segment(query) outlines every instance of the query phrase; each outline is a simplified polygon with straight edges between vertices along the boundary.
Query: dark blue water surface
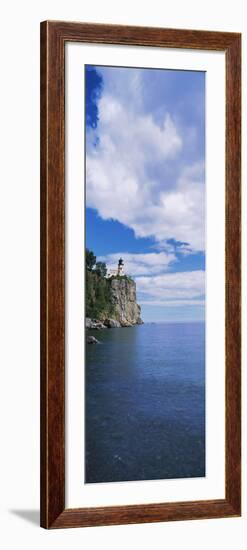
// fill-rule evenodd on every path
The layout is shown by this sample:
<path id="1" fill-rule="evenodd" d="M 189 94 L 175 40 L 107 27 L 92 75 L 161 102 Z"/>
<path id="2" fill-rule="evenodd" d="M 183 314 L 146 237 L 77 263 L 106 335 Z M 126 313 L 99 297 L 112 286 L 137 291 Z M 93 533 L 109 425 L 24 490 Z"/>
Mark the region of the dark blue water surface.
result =
<path id="1" fill-rule="evenodd" d="M 86 358 L 86 483 L 195 477 L 205 476 L 205 323 L 165 323 L 163 324 L 147 324 L 130 328 L 110 329 L 88 332 L 100 340 L 101 345 L 87 345 Z"/>

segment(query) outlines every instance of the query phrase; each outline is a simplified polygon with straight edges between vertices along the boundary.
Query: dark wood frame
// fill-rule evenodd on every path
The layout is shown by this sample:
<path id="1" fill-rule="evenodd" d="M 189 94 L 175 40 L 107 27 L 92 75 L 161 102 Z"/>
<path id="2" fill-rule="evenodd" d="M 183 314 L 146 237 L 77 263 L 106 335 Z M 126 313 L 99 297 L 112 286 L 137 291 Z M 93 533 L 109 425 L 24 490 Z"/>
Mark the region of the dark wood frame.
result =
<path id="1" fill-rule="evenodd" d="M 241 166 L 241 35 L 236 33 L 182 30 L 46 21 L 41 24 L 41 526 L 47 528 L 57 528 L 181 520 L 237 516 L 241 515 L 241 333 L 240 242 L 241 228 L 240 224 Z M 65 286 L 64 282 L 65 260 L 64 232 L 65 190 L 64 159 L 64 47 L 66 41 L 93 43 L 99 43 L 221 51 L 225 52 L 226 66 L 226 269 L 226 482 L 225 499 L 216 500 L 72 509 L 65 509 Z"/>

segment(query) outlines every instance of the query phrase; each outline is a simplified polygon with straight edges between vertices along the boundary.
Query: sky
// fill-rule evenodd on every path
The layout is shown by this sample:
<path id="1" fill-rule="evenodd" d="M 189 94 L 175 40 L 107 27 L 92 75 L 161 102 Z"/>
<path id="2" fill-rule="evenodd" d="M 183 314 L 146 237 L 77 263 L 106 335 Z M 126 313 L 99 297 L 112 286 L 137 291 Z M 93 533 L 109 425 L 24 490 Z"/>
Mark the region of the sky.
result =
<path id="1" fill-rule="evenodd" d="M 116 268 L 120 256 L 124 261 L 126 274 L 132 276 L 136 282 L 138 302 L 141 306 L 143 320 L 147 322 L 187 322 L 204 320 L 205 310 L 205 92 L 205 72 L 194 71 L 95 66 L 85 66 L 86 112 L 86 246 L 96 254 L 98 260 L 106 262 L 108 268 Z"/>

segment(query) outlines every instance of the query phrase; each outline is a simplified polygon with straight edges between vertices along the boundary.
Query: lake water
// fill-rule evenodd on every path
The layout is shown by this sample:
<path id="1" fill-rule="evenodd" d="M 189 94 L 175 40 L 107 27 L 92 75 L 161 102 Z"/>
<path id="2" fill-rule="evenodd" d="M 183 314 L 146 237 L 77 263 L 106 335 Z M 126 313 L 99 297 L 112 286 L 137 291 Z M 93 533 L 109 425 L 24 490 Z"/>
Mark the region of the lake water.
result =
<path id="1" fill-rule="evenodd" d="M 147 324 L 141 326 L 87 332 L 100 340 L 101 345 L 87 345 L 86 358 L 86 483 L 197 477 L 204 477 L 205 471 L 205 323 Z"/>

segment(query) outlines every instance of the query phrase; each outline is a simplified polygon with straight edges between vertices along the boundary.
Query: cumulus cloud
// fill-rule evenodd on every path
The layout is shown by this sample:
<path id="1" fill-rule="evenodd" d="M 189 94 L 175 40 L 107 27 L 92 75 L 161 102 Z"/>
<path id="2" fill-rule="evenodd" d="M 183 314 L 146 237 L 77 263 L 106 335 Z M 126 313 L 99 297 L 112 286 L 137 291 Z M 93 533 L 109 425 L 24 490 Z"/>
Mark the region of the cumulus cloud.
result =
<path id="1" fill-rule="evenodd" d="M 165 108 L 159 112 L 159 120 L 145 106 L 141 71 L 122 71 L 109 69 L 102 72 L 104 86 L 102 94 L 98 101 L 98 128 L 88 130 L 86 167 L 87 179 L 87 206 L 95 208 L 103 219 L 114 219 L 133 229 L 137 237 L 152 237 L 159 243 L 172 239 L 188 243 L 184 253 L 194 250 L 204 250 L 204 169 L 203 162 L 196 160 L 187 167 L 180 157 L 187 139 L 186 129 L 178 125 L 172 115 Z"/>
<path id="2" fill-rule="evenodd" d="M 203 298 L 205 293 L 205 272 L 200 270 L 196 271 L 169 273 L 150 277 L 138 277 L 137 282 L 137 288 L 142 297 L 142 304 L 144 299 L 145 303 L 149 302 L 149 304 L 156 302 L 156 305 L 161 305 L 161 301 L 165 305 L 168 300 L 172 302 L 177 301 L 183 301 L 190 305 L 191 305 L 191 299 L 196 304 L 197 300 Z"/>
<path id="3" fill-rule="evenodd" d="M 99 257 L 98 260 L 106 263 L 108 269 L 116 268 L 120 257 L 124 258 L 125 272 L 135 278 L 137 289 L 138 301 L 141 305 L 154 306 L 167 306 L 171 307 L 188 306 L 204 306 L 205 282 L 205 272 L 201 270 L 181 272 L 169 272 L 169 269 L 178 261 L 174 253 L 162 251 L 163 252 L 140 253 L 134 254 L 123 252 L 114 253 Z"/>
<path id="4" fill-rule="evenodd" d="M 125 266 L 125 270 L 128 275 L 135 276 L 159 274 L 169 269 L 169 266 L 173 263 L 177 261 L 177 259 L 174 253 L 169 253 L 165 252 L 155 253 L 156 252 L 141 254 L 142 253 L 135 254 L 131 253 L 119 252 L 120 253 L 108 254 L 109 255 L 98 257 L 99 261 L 104 261 L 109 269 L 116 268 L 119 259 L 121 256 L 124 260 Z"/>
<path id="5" fill-rule="evenodd" d="M 171 307 L 192 306 L 200 307 L 204 307 L 205 305 L 205 300 L 138 300 L 139 304 L 147 306 L 154 306 Z"/>

